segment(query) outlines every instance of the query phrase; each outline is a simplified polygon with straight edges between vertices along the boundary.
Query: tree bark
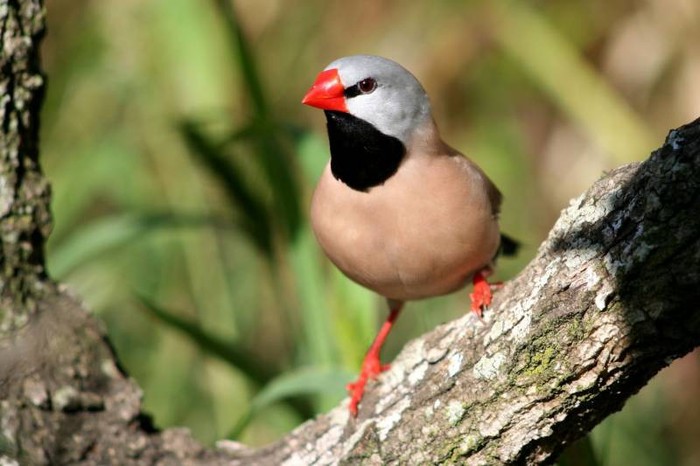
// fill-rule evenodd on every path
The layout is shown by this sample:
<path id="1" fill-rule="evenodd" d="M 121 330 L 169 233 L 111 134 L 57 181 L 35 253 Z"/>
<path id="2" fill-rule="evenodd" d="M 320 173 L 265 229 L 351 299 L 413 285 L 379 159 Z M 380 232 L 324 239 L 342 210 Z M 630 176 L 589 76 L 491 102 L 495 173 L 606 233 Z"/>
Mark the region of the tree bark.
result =
<path id="1" fill-rule="evenodd" d="M 36 310 L 36 301 L 43 295 L 44 273 L 43 246 L 51 225 L 48 184 L 40 172 L 38 161 L 38 145 L 39 113 L 44 87 L 44 79 L 39 69 L 38 56 L 38 43 L 44 31 L 44 12 L 39 1 L 15 2 L 0 1 L 0 35 L 3 39 L 0 54 L 0 170 L 0 337 L 24 324 Z"/>
<path id="2" fill-rule="evenodd" d="M 156 430 L 140 408 L 140 390 L 121 369 L 100 324 L 82 308 L 79 300 L 45 275 L 43 249 L 50 226 L 48 185 L 38 167 L 38 115 L 44 80 L 39 69 L 37 49 L 44 27 L 44 12 L 41 0 L 0 0 L 0 24 L 2 29 L 0 135 L 0 463 L 4 464 L 158 465 L 329 464 L 527 464 L 552 462 L 564 447 L 587 432 L 621 405 L 660 369 L 700 344 L 700 119 L 670 133 L 664 145 L 643 163 L 624 166 L 603 177 L 564 211 L 533 261 L 498 293 L 483 322 L 469 315 L 441 326 L 408 344 L 387 372 L 369 386 L 357 418 L 349 417 L 345 404 L 299 427 L 280 441 L 261 450 L 222 440 L 213 450 L 200 446 L 185 429 Z"/>

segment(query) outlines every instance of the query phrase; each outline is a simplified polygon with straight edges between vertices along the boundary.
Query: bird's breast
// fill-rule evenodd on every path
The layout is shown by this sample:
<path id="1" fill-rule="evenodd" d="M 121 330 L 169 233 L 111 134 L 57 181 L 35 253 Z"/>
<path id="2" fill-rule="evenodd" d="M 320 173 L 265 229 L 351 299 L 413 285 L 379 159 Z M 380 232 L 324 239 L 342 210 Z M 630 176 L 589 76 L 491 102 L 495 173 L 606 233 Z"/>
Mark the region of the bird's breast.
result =
<path id="1" fill-rule="evenodd" d="M 332 262 L 350 278 L 386 297 L 399 300 L 418 299 L 448 293 L 464 286 L 473 273 L 488 265 L 495 254 L 499 241 L 499 231 L 496 217 L 485 190 L 480 184 L 485 182 L 482 174 L 460 156 L 437 156 L 407 157 L 397 172 L 383 184 L 364 192 L 354 190 L 335 178 L 327 165 L 314 193 L 311 210 L 312 227 L 321 246 Z"/>

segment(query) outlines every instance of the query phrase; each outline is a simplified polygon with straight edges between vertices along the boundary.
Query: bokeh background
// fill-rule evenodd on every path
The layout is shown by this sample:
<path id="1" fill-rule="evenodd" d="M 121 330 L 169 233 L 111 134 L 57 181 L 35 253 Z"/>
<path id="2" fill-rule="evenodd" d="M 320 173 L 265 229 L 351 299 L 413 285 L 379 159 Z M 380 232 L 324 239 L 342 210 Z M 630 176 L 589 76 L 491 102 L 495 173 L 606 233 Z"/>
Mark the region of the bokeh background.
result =
<path id="1" fill-rule="evenodd" d="M 43 62 L 50 81 L 42 118 L 42 162 L 53 187 L 55 227 L 47 249 L 51 274 L 73 288 L 105 323 L 124 366 L 143 388 L 145 406 L 159 426 L 186 425 L 205 443 L 228 436 L 256 446 L 273 441 L 307 418 L 338 404 L 385 312 L 384 302 L 341 276 L 323 257 L 309 230 L 307 208 L 311 191 L 328 155 L 322 114 L 299 103 L 318 72 L 336 57 L 357 53 L 380 54 L 401 62 L 424 82 L 445 139 L 477 161 L 504 192 L 503 229 L 526 244 L 519 259 L 502 261 L 499 276 L 507 280 L 529 261 L 563 207 L 608 169 L 643 158 L 662 142 L 668 130 L 700 116 L 700 3 L 695 0 L 645 0 L 531 1 L 483 0 L 422 2 L 362 0 L 47 0 L 49 31 L 43 46 Z M 637 465 L 700 465 L 700 353 L 675 362 L 562 460 L 562 464 Z M 410 338 L 468 311 L 467 292 L 408 305 L 383 355 L 389 361 Z"/>

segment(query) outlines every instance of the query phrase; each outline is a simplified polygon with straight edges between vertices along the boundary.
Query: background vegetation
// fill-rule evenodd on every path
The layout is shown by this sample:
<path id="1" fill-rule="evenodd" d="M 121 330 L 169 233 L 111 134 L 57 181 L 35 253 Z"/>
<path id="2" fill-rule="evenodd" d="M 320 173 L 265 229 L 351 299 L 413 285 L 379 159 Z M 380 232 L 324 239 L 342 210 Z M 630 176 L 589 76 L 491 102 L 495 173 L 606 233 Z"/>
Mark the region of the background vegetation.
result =
<path id="1" fill-rule="evenodd" d="M 310 416 L 338 404 L 385 312 L 383 301 L 345 279 L 323 258 L 308 228 L 307 209 L 310 193 L 327 158 L 323 115 L 298 103 L 318 72 L 335 58 L 357 52 L 391 56 L 414 72 L 427 88 L 445 139 L 474 158 L 505 192 L 502 227 L 527 245 L 519 260 L 501 263 L 500 278 L 512 277 L 532 256 L 563 206 L 609 168 L 647 156 L 671 128 L 697 117 L 700 109 L 700 5 L 693 0 L 488 1 L 484 0 L 422 2 L 358 0 L 352 2 L 321 0 L 47 0 L 49 31 L 43 50 L 49 85 L 43 116 L 42 164 L 53 185 L 55 226 L 48 248 L 51 275 L 69 284 L 105 322 L 125 367 L 144 388 L 145 405 L 160 426 L 186 425 L 205 443 L 228 435 L 254 445 L 271 442 Z M 700 364 L 698 351 L 671 366 L 562 462 L 568 464 L 635 465 L 700 465 Z M 468 310 L 467 291 L 410 305 L 390 339 L 384 358 L 390 360 L 409 339 Z"/>

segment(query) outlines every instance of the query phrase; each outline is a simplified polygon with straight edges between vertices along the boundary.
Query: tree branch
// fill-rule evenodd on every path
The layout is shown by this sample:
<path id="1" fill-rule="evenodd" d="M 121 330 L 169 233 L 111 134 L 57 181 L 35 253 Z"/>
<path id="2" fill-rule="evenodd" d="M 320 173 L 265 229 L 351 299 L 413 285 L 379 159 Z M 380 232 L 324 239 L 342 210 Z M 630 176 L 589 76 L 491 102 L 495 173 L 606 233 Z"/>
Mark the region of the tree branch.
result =
<path id="1" fill-rule="evenodd" d="M 617 409 L 666 364 L 700 344 L 700 120 L 671 132 L 664 146 L 643 163 L 624 166 L 603 177 L 564 211 L 534 260 L 499 292 L 483 323 L 468 315 L 442 326 L 409 343 L 392 365 L 392 369 L 370 385 L 357 418 L 349 418 L 345 404 L 303 425 L 273 445 L 254 451 L 234 442 L 221 442 L 216 449 L 204 449 L 183 429 L 156 430 L 141 411 L 139 387 L 121 370 L 102 328 L 67 291 L 44 275 L 43 247 L 50 223 L 47 183 L 39 171 L 37 144 L 38 112 L 43 86 L 36 56 L 44 22 L 41 0 L 3 2 L 0 15 L 3 44 L 0 60 L 0 136 L 0 463 L 5 464 L 159 465 L 264 464 L 408 464 L 450 462 L 477 464 L 550 462 L 567 445 Z"/>
<path id="2" fill-rule="evenodd" d="M 436 329 L 406 345 L 389 372 L 370 388 L 357 419 L 349 418 L 344 405 L 300 427 L 278 443 L 260 451 L 240 453 L 240 465 L 252 461 L 262 464 L 327 464 L 362 462 L 373 464 L 431 464 L 455 462 L 474 465 L 547 463 L 553 461 L 565 446 L 586 433 L 607 416 L 616 411 L 660 369 L 700 344 L 700 119 L 669 134 L 665 145 L 643 163 L 624 166 L 603 177 L 565 209 L 533 261 L 499 293 L 484 325 L 470 314 Z"/>

